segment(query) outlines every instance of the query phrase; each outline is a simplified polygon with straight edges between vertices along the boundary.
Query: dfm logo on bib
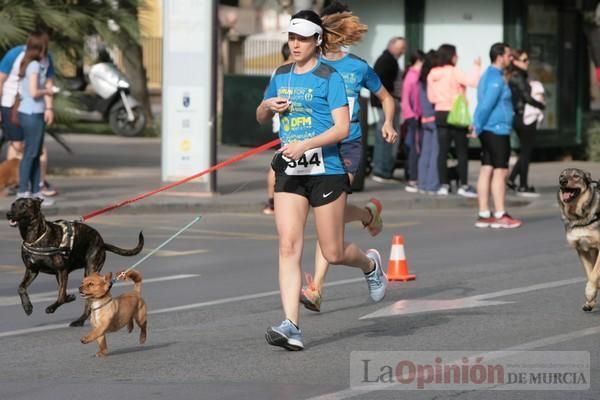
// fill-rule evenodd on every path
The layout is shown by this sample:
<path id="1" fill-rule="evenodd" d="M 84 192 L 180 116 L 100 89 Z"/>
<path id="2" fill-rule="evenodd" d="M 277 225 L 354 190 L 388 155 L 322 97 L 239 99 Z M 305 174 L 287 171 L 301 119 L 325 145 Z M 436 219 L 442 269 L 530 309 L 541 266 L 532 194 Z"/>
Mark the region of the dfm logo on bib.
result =
<path id="1" fill-rule="evenodd" d="M 306 127 L 310 127 L 312 124 L 312 119 L 311 117 L 307 117 L 301 116 L 303 117 L 295 117 L 291 119 L 291 127 L 293 128 Z"/>

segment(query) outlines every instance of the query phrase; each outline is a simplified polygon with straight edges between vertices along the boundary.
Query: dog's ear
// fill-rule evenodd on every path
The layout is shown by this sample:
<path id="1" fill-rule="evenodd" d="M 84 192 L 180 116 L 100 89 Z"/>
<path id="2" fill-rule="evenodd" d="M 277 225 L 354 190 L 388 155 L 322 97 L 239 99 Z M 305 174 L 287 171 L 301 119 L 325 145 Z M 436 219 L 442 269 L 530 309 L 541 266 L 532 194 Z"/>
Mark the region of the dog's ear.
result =
<path id="1" fill-rule="evenodd" d="M 107 273 L 104 277 L 104 280 L 108 282 L 112 281 L 112 272 Z"/>
<path id="2" fill-rule="evenodd" d="M 584 172 L 585 179 L 587 184 L 590 184 L 592 181 L 591 173 L 589 172 Z"/>

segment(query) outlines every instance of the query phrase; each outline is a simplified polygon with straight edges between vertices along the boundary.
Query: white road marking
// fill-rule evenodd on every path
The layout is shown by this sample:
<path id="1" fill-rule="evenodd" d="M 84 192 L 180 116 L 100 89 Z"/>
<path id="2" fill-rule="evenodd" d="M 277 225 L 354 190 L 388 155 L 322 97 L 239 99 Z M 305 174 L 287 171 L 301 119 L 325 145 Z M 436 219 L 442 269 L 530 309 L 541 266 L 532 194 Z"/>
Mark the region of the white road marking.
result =
<path id="1" fill-rule="evenodd" d="M 279 291 L 269 291 L 250 295 L 240 296 L 186 305 L 176 307 L 172 307 L 154 310 L 151 310 L 147 313 L 150 315 L 181 311 L 206 307 L 210 306 L 261 298 L 275 295 L 279 295 Z M 68 324 L 58 324 L 46 325 L 33 328 L 29 328 L 3 332 L 0 332 L 0 338 L 9 337 L 45 331 L 49 331 L 68 328 Z M 353 283 L 365 281 L 363 277 L 343 280 L 326 283 L 325 286 L 329 287 Z M 148 282 L 150 280 L 144 280 L 144 282 Z"/>
<path id="2" fill-rule="evenodd" d="M 180 274 L 178 275 L 174 275 L 152 278 L 143 279 L 143 284 L 176 280 L 198 277 L 198 274 Z M 30 294 L 30 299 L 32 303 L 36 303 L 55 300 L 57 296 L 57 290 L 39 293 Z M 21 305 L 20 296 L 0 296 L 0 306 L 6 306 Z M 113 287 L 130 286 L 132 287 L 132 282 L 120 282 L 114 284 Z M 78 289 L 72 289 L 67 291 L 68 294 L 73 294 L 78 295 Z"/>
<path id="3" fill-rule="evenodd" d="M 509 301 L 487 301 L 490 299 L 539 290 L 553 288 L 577 283 L 584 282 L 585 278 L 572 278 L 567 279 L 505 290 L 484 294 L 455 299 L 413 299 L 415 300 L 408 299 L 399 301 L 360 318 L 361 320 L 375 318 L 405 315 L 446 310 L 451 310 L 514 303 Z"/>
<path id="4" fill-rule="evenodd" d="M 547 337 L 498 350 L 484 353 L 470 355 L 469 358 L 475 358 L 482 357 L 487 360 L 498 359 L 508 356 L 513 352 L 517 351 L 532 350 L 545 347 L 556 344 L 593 335 L 598 335 L 600 332 L 600 326 L 592 327 L 557 335 Z M 355 390 L 346 389 L 310 398 L 307 400 L 342 400 L 358 396 L 364 396 L 365 394 L 379 391 L 376 388 Z"/>

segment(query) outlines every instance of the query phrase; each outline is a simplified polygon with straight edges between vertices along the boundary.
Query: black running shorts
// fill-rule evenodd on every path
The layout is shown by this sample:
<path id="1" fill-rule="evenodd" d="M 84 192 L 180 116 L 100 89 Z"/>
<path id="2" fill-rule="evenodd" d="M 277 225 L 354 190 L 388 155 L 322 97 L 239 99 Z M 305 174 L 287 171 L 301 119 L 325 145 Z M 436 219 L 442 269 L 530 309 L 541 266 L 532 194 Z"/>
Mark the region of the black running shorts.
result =
<path id="1" fill-rule="evenodd" d="M 493 168 L 504 169 L 508 169 L 510 154 L 510 135 L 499 135 L 489 132 L 484 131 L 479 136 L 481 143 L 481 157 L 482 165 L 492 166 Z"/>
<path id="2" fill-rule="evenodd" d="M 348 175 L 319 175 L 315 176 L 307 175 L 296 175 L 276 174 L 275 192 L 281 192 L 298 194 L 308 199 L 310 205 L 314 208 L 328 204 L 338 199 L 342 194 L 351 192 Z"/>

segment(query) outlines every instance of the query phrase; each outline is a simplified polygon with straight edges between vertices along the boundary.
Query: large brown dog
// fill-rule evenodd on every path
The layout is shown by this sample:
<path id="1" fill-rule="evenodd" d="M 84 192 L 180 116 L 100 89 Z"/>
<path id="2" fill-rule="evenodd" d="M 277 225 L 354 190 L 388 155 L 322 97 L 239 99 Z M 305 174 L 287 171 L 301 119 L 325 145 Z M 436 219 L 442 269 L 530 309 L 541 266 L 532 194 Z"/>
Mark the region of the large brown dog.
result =
<path id="1" fill-rule="evenodd" d="M 6 160 L 0 163 L 0 191 L 5 189 L 5 188 L 17 185 L 19 182 L 19 167 L 20 159 L 9 159 L 11 160 Z"/>
<path id="2" fill-rule="evenodd" d="M 41 211 L 41 199 L 23 198 L 13 202 L 7 216 L 10 221 L 17 224 L 23 241 L 21 249 L 22 259 L 26 268 L 24 277 L 18 289 L 24 311 L 28 315 L 32 314 L 33 306 L 28 296 L 27 289 L 40 272 L 56 275 L 58 283 L 58 297 L 56 302 L 46 308 L 46 313 L 53 313 L 61 305 L 75 300 L 75 295 L 66 295 L 68 274 L 74 270 L 84 268 L 86 277 L 93 272 L 99 272 L 103 268 L 107 251 L 123 256 L 135 256 L 142 250 L 144 241 L 140 231 L 137 247 L 130 249 L 123 249 L 104 242 L 99 233 L 91 227 L 83 223 L 63 221 L 47 221 Z M 90 305 L 86 304 L 84 312 L 78 319 L 72 322 L 70 326 L 82 326 L 90 313 Z"/>
<path id="3" fill-rule="evenodd" d="M 139 343 L 144 345 L 147 335 L 147 315 L 146 305 L 141 296 L 141 274 L 136 271 L 126 272 L 126 277 L 135 283 L 134 290 L 123 294 L 116 298 L 112 298 L 110 291 L 112 284 L 112 272 L 102 276 L 97 273 L 93 273 L 84 278 L 82 285 L 79 289 L 80 294 L 91 302 L 91 314 L 90 321 L 93 328 L 88 334 L 79 338 L 84 345 L 97 340 L 99 349 L 95 357 L 104 357 L 108 354 L 106 338 L 106 333 L 116 331 L 127 325 L 130 334 L 134 327 L 134 320 L 141 329 Z"/>
<path id="4" fill-rule="evenodd" d="M 591 311 L 596 304 L 597 293 L 600 283 L 600 260 L 598 256 L 600 248 L 600 186 L 597 181 L 593 181 L 590 173 L 576 168 L 567 168 L 560 173 L 559 180 L 558 200 L 566 232 L 566 237 L 569 244 L 575 248 L 583 265 L 587 278 L 587 282 L 585 290 L 585 302 L 582 309 L 587 312 Z"/>

